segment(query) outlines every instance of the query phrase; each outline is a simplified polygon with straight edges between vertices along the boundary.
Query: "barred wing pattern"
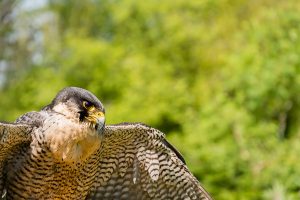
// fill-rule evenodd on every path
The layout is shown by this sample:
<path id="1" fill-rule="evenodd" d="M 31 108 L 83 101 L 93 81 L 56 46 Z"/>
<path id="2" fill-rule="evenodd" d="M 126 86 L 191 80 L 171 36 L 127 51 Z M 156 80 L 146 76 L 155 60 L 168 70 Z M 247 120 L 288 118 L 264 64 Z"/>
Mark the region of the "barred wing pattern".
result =
<path id="1" fill-rule="evenodd" d="M 21 124 L 11 123 L 0 122 L 0 199 L 3 194 L 4 186 L 3 174 L 5 162 L 6 161 L 8 156 L 13 152 L 14 148 L 18 148 L 20 144 L 26 143 L 31 141 L 31 134 L 33 127 L 33 126 L 25 124 Z"/>
<path id="2" fill-rule="evenodd" d="M 153 128 L 140 124 L 120 124 L 106 127 L 101 146 L 96 155 L 90 162 L 97 163 L 98 170 L 95 175 L 96 178 L 91 191 L 86 199 L 165 199 L 192 199 L 211 200 L 210 196 L 203 188 L 197 180 L 190 172 L 182 160 L 178 157 L 178 153 L 166 145 L 164 134 Z"/>

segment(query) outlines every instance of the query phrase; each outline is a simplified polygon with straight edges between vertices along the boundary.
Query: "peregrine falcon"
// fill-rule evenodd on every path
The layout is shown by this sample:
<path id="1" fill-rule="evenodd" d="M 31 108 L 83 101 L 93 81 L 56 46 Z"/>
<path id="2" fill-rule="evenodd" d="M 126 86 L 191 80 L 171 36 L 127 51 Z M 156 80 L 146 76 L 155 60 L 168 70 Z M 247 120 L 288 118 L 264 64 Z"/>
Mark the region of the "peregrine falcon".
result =
<path id="1" fill-rule="evenodd" d="M 74 87 L 69 87 L 60 91 L 51 103 L 38 112 L 30 112 L 21 116 L 13 123 L 0 122 L 0 193 L 6 200 L 17 199 L 70 199 L 74 200 L 89 199 L 121 199 L 128 200 L 151 199 L 195 199 L 208 200 L 212 199 L 188 169 L 182 156 L 165 138 L 163 132 L 140 123 L 125 123 L 114 125 L 105 125 L 105 111 L 102 104 L 95 95 L 85 89 Z"/>

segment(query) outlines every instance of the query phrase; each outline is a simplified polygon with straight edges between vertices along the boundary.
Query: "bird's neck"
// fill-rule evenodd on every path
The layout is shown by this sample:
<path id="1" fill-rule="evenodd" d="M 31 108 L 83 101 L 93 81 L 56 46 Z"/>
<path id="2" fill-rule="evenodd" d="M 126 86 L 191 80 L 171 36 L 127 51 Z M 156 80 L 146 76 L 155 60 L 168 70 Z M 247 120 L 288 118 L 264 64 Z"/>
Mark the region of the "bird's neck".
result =
<path id="1" fill-rule="evenodd" d="M 45 150 L 50 152 L 53 158 L 57 162 L 64 162 L 70 164 L 74 164 L 86 161 L 100 146 L 101 141 L 98 133 L 94 130 L 87 126 L 82 126 L 77 123 L 67 122 L 58 123 L 54 126 L 48 126 L 45 130 L 39 131 L 34 135 L 33 140 L 31 144 L 32 153 L 38 156 L 41 151 Z M 48 124 L 53 122 L 49 121 Z M 65 124 L 70 123 L 72 124 Z"/>

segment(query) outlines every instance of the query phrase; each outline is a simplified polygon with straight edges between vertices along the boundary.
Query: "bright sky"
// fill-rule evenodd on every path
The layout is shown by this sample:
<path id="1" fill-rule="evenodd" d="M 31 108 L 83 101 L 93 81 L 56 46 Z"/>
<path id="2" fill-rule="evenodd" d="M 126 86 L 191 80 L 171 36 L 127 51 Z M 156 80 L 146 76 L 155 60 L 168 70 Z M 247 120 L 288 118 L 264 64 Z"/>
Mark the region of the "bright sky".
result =
<path id="1" fill-rule="evenodd" d="M 21 4 L 21 8 L 27 10 L 35 9 L 43 7 L 47 2 L 47 0 L 23 0 Z"/>

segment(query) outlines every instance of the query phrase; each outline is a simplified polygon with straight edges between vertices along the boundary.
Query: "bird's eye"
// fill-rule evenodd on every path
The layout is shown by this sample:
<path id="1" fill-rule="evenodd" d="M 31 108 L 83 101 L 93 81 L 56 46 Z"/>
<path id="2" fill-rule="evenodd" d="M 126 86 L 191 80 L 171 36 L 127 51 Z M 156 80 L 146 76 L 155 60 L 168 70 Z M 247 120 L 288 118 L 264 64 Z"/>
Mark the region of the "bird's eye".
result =
<path id="1" fill-rule="evenodd" d="M 89 102 L 87 101 L 83 101 L 83 107 L 87 109 L 90 109 L 93 105 Z"/>

